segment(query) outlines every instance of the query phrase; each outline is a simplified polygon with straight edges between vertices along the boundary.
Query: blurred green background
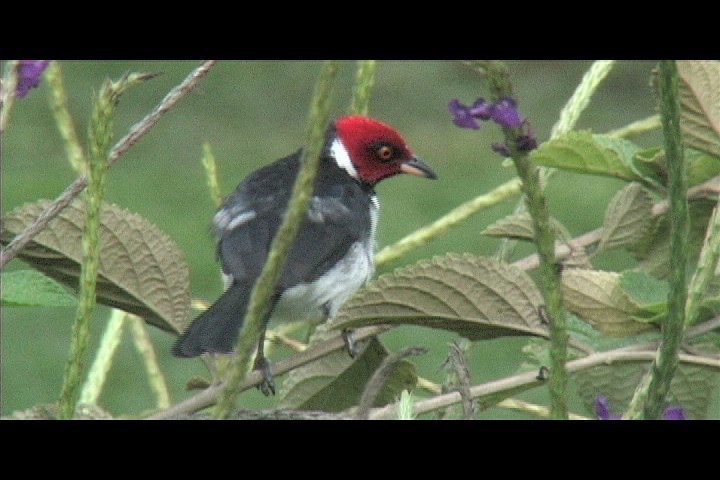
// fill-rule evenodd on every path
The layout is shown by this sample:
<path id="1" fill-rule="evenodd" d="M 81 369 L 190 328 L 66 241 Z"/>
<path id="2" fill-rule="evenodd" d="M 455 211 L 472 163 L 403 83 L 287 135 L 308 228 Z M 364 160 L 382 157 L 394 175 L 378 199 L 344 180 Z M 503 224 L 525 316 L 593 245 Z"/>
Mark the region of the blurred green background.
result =
<path id="1" fill-rule="evenodd" d="M 106 200 L 140 213 L 171 236 L 185 253 L 191 269 L 193 296 L 213 301 L 222 290 L 210 227 L 213 210 L 200 160 L 203 141 L 211 144 L 217 160 L 222 193 L 228 194 L 246 174 L 300 147 L 306 115 L 320 63 L 295 61 L 223 61 L 213 68 L 207 78 L 119 161 L 108 175 Z M 501 138 L 499 129 L 489 123 L 477 132 L 454 127 L 447 110 L 447 101 L 455 97 L 468 104 L 484 93 L 478 76 L 456 61 L 381 61 L 379 65 L 369 113 L 397 127 L 419 155 L 433 167 L 441 180 L 432 183 L 407 176 L 390 180 L 377 187 L 382 206 L 378 238 L 380 247 L 387 246 L 465 201 L 515 176 L 513 169 L 501 167 L 501 160 L 488 146 Z M 74 309 L 2 308 L 1 415 L 58 399 L 74 315 Z M 43 85 L 15 103 L 10 125 L 2 140 L 2 213 L 39 198 L 55 198 L 74 178 L 49 108 L 47 87 Z M 129 91 L 121 100 L 115 122 L 116 140 L 156 105 L 199 62 L 83 62 L 62 62 L 69 104 L 83 141 L 93 94 L 106 76 L 115 79 L 127 71 L 163 72 L 161 76 Z M 531 120 L 540 141 L 546 140 L 559 112 L 592 62 L 588 61 L 509 61 L 521 112 Z M 593 99 L 577 127 L 603 132 L 656 113 L 648 78 L 654 62 L 626 61 L 618 64 Z M 600 226 L 606 204 L 622 183 L 611 179 L 557 173 L 548 188 L 551 212 L 576 235 Z M 112 414 L 133 414 L 155 407 L 140 357 L 126 332 L 100 402 Z M 493 255 L 499 242 L 478 235 L 485 226 L 512 211 L 515 200 L 480 213 L 459 227 L 380 271 L 388 271 L 416 260 L 450 252 L 470 252 L 481 255 Z M 411 345 L 427 345 L 429 353 L 416 359 L 420 374 L 439 383 L 443 378 L 441 367 L 454 334 L 406 326 L 384 335 L 387 346 L 395 350 Z M 473 381 L 479 383 L 514 373 L 521 361 L 522 338 L 477 342 L 469 352 Z M 149 326 L 174 403 L 191 394 L 183 389 L 190 376 L 207 374 L 200 360 L 178 360 L 168 353 L 174 337 Z M 335 114 L 343 114 L 348 107 L 356 63 L 343 61 L 335 93 Z M 91 359 L 108 317 L 108 309 L 100 307 L 92 327 Z M 240 397 L 244 407 L 271 407 L 277 403 L 253 390 Z M 613 269 L 629 265 L 629 255 L 609 254 L 599 259 L 598 267 Z M 481 418 L 529 418 L 523 414 L 496 408 L 481 413 Z M 656 132 L 634 139 L 644 147 L 658 144 L 661 136 Z M 519 397 L 547 403 L 546 389 L 540 388 Z M 571 410 L 587 413 L 573 393 Z M 521 244 L 514 255 L 518 258 L 532 251 Z M 21 261 L 14 259 L 8 269 L 25 268 Z"/>

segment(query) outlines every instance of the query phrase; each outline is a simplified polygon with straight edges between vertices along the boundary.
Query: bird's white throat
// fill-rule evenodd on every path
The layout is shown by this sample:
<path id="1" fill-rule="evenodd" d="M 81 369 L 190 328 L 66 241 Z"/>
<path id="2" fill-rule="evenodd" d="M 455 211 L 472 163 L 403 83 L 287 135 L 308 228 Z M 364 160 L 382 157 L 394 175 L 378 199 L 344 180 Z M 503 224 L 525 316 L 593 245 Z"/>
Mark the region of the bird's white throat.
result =
<path id="1" fill-rule="evenodd" d="M 336 138 L 331 144 L 330 153 L 335 160 L 339 167 L 345 170 L 351 176 L 356 179 L 358 179 L 358 174 L 351 160 L 350 155 L 340 139 Z"/>

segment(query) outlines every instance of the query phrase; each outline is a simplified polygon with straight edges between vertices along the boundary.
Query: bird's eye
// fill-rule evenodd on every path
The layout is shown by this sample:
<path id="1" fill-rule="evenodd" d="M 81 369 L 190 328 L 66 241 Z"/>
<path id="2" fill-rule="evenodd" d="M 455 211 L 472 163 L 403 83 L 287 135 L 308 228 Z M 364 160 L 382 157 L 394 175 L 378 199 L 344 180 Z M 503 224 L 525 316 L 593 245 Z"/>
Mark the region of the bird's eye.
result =
<path id="1" fill-rule="evenodd" d="M 393 156 L 393 150 L 390 146 L 384 145 L 380 146 L 377 150 L 377 154 L 380 159 L 385 161 L 390 160 Z"/>

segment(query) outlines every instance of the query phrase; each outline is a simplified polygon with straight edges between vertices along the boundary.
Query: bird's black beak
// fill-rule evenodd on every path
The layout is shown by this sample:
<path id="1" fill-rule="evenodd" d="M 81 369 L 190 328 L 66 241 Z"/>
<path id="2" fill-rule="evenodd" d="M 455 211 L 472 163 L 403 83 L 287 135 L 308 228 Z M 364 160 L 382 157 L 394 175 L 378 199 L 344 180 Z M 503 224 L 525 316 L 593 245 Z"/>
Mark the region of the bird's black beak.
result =
<path id="1" fill-rule="evenodd" d="M 430 179 L 437 179 L 437 176 L 431 168 L 419 158 L 415 157 L 408 161 L 401 163 L 400 168 L 403 173 L 424 177 Z"/>

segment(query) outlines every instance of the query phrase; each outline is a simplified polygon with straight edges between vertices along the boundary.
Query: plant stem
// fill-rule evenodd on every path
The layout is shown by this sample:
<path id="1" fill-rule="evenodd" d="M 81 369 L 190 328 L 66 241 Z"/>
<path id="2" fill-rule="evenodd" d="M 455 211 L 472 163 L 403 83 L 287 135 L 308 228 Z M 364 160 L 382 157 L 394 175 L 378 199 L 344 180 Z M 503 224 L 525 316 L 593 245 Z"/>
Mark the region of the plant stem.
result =
<path id="1" fill-rule="evenodd" d="M 267 260 L 251 294 L 247 312 L 236 346 L 236 356 L 230 368 L 228 380 L 213 415 L 217 419 L 228 418 L 234 408 L 239 391 L 238 386 L 248 371 L 252 354 L 260 336 L 267 315 L 270 309 L 270 301 L 285 264 L 289 252 L 310 201 L 317 172 L 330 108 L 330 96 L 337 70 L 337 61 L 325 61 L 322 67 L 313 98 L 307 123 L 305 144 L 300 161 L 301 167 L 295 182 L 286 215 L 273 240 Z"/>
<path id="2" fill-rule="evenodd" d="M 615 61 L 595 61 L 586 72 L 574 92 L 561 111 L 558 120 L 551 129 L 550 140 L 554 139 L 571 131 L 575 126 L 582 113 L 588 106 L 592 97 L 599 86 L 607 76 L 615 65 Z M 498 249 L 497 258 L 502 261 L 507 262 L 517 244 L 517 240 L 502 239 Z M 555 173 L 555 169 L 540 167 L 541 184 L 544 189 L 551 176 Z M 513 213 L 518 214 L 525 211 L 525 204 L 521 201 L 516 206 Z"/>
<path id="3" fill-rule="evenodd" d="M 655 358 L 655 352 L 649 351 L 624 351 L 620 349 L 593 354 L 567 363 L 567 372 L 573 373 L 591 368 L 600 365 L 610 365 L 614 363 L 637 362 L 647 362 Z M 500 393 L 514 390 L 532 388 L 540 385 L 544 382 L 537 379 L 537 372 L 526 372 L 501 379 L 470 387 L 470 395 L 475 399 L 481 399 L 485 397 L 495 396 Z M 426 399 L 415 401 L 413 413 L 417 415 L 449 407 L 463 401 L 462 395 L 456 391 Z M 371 409 L 369 416 L 370 420 L 397 418 L 398 404 L 394 403 L 379 408 Z M 690 364 L 701 365 L 720 370 L 720 360 L 681 354 L 680 361 Z"/>
<path id="4" fill-rule="evenodd" d="M 567 373 L 565 369 L 569 336 L 566 329 L 565 312 L 563 306 L 560 272 L 557 267 L 555 256 L 555 236 L 540 178 L 540 170 L 531 163 L 526 152 L 517 148 L 518 137 L 522 134 L 521 128 L 503 128 L 505 141 L 522 182 L 522 188 L 526 201 L 528 210 L 532 218 L 535 235 L 535 241 L 540 259 L 541 285 L 547 313 L 550 320 L 550 349 L 551 365 L 549 385 L 550 389 L 552 418 L 567 419 Z M 493 94 L 496 98 L 512 96 L 512 88 L 506 66 L 499 62 L 486 62 L 485 73 L 491 86 Z"/>
<path id="5" fill-rule="evenodd" d="M 580 116 L 589 104 L 592 97 L 601 83 L 607 76 L 615 65 L 614 59 L 607 61 L 595 61 L 584 75 L 581 81 L 571 97 L 561 111 L 558 120 L 552 128 L 550 138 L 553 139 L 570 131 L 575 127 Z"/>
<path id="6" fill-rule="evenodd" d="M 545 306 L 550 320 L 551 360 L 550 388 L 552 417 L 558 419 L 567 419 L 566 393 L 567 385 L 567 373 L 564 368 L 567 357 L 567 348 L 569 336 L 567 332 L 563 304 L 560 273 L 556 266 L 555 251 L 555 236 L 549 218 L 549 213 L 540 182 L 539 169 L 531 164 L 525 153 L 513 152 L 511 147 L 515 164 L 523 183 L 528 209 L 532 217 L 535 234 L 535 241 L 540 259 L 540 273 Z M 508 136 L 513 137 L 512 132 Z"/>
<path id="7" fill-rule="evenodd" d="M 148 379 L 151 388 L 156 397 L 156 406 L 159 408 L 168 408 L 170 405 L 170 398 L 169 393 L 165 379 L 160 369 L 152 342 L 145 327 L 144 321 L 141 318 L 134 315 L 128 315 L 130 328 L 136 348 L 143 358 Z"/>
<path id="8" fill-rule="evenodd" d="M 86 174 L 87 161 L 84 154 L 70 113 L 67 106 L 67 98 L 64 86 L 61 66 L 58 61 L 51 61 L 47 69 L 44 74 L 50 90 L 50 103 L 55 118 L 55 122 L 63 139 L 68 160 L 77 174 L 82 175 Z"/>
<path id="9" fill-rule="evenodd" d="M 373 60 L 365 60 L 363 61 L 358 61 L 355 81 L 350 108 L 351 114 L 364 115 L 368 115 L 369 103 L 374 82 L 377 62 Z"/>
<path id="10" fill-rule="evenodd" d="M 66 365 L 63 384 L 59 402 L 59 414 L 61 419 L 70 419 L 74 414 L 81 385 L 82 372 L 89 340 L 89 325 L 96 303 L 96 283 L 99 264 L 101 243 L 100 234 L 100 216 L 105 187 L 105 178 L 109 165 L 110 146 L 112 139 L 112 119 L 120 97 L 127 89 L 150 78 L 155 75 L 129 73 L 116 82 L 106 80 L 94 102 L 94 107 L 88 131 L 89 156 L 88 175 L 88 186 L 85 198 L 86 212 L 83 233 L 83 259 L 81 264 L 79 302 L 77 314 L 73 327 L 69 359 Z"/>
<path id="11" fill-rule="evenodd" d="M 319 359 L 345 347 L 344 339 L 339 335 L 331 339 L 309 347 L 305 350 L 290 357 L 274 363 L 274 373 L 280 375 Z M 636 361 L 651 360 L 655 352 L 647 351 L 630 351 L 627 346 L 610 351 L 595 353 L 567 363 L 568 371 L 572 373 L 603 364 L 609 364 L 616 361 Z M 223 387 L 222 383 L 209 387 L 205 390 L 166 409 L 151 415 L 147 419 L 169 419 L 180 415 L 198 411 L 214 404 Z M 686 336 L 687 339 L 696 338 L 720 327 L 720 315 L 710 320 L 689 329 Z M 720 360 L 692 355 L 681 355 L 680 360 L 687 363 L 706 366 L 720 370 Z M 359 328 L 355 332 L 356 341 L 376 336 L 391 329 L 385 326 Z M 518 385 L 514 380 L 510 380 L 506 388 L 500 388 L 489 392 L 492 394 L 525 387 L 538 376 L 536 372 L 519 374 L 527 381 Z M 255 371 L 249 374 L 239 387 L 240 390 L 246 390 L 259 384 L 262 380 L 261 372 Z M 419 377 L 418 387 L 435 394 L 440 393 L 442 387 Z M 458 395 L 456 403 L 462 401 L 462 395 Z M 370 411 L 373 419 L 373 412 L 378 413 L 378 408 Z M 628 355 L 640 352 L 640 356 Z M 541 382 L 537 382 L 531 386 L 539 386 Z M 508 379 L 500 379 L 500 383 Z"/>
<path id="12" fill-rule="evenodd" d="M 720 254 L 720 200 L 714 209 L 709 221 L 704 242 L 699 258 L 697 268 L 690 282 L 687 301 L 685 307 L 685 326 L 693 325 L 696 321 L 701 302 L 709 284 L 715 274 L 718 261 Z"/>
<path id="13" fill-rule="evenodd" d="M 101 339 L 94 361 L 90 369 L 80 395 L 79 404 L 96 405 L 105 383 L 109 371 L 112 365 L 112 360 L 121 340 L 125 322 L 126 312 L 118 309 L 113 309 L 111 315 Z"/>
<path id="14" fill-rule="evenodd" d="M 83 260 L 81 265 L 79 303 L 77 314 L 74 324 L 69 359 L 66 365 L 62 390 L 59 405 L 59 414 L 61 419 L 71 419 L 74 413 L 79 392 L 85 355 L 89 342 L 89 323 L 95 308 L 96 298 L 95 291 L 100 250 L 100 211 L 104 194 L 105 176 L 108 167 L 107 157 L 112 137 L 112 117 L 117 100 L 113 83 L 106 81 L 94 103 L 94 109 L 89 129 L 90 162 L 88 166 L 89 180 L 85 201 L 86 211 L 82 242 L 83 246 Z"/>
<path id="15" fill-rule="evenodd" d="M 18 76 L 18 60 L 8 60 L 5 63 L 2 85 L 0 92 L 0 135 L 2 135 L 5 131 L 9 122 L 10 114 L 14 101 L 16 97 L 15 92 L 17 86 Z"/>
<path id="16" fill-rule="evenodd" d="M 627 138 L 651 131 L 655 130 L 661 127 L 660 115 L 653 115 L 643 119 L 639 120 L 614 130 L 607 132 L 605 135 L 617 138 Z"/>
<path id="17" fill-rule="evenodd" d="M 685 322 L 685 311 L 688 295 L 687 276 L 689 221 L 687 198 L 687 182 L 680 126 L 680 110 L 678 98 L 678 75 L 675 61 L 661 61 L 659 68 L 659 82 L 661 101 L 660 108 L 668 173 L 670 206 L 669 212 L 670 226 L 670 291 L 668 297 L 668 316 L 662 327 L 662 340 L 650 370 L 637 388 L 625 415 L 628 418 L 658 419 L 664 407 L 665 399 L 678 363 L 678 351 L 683 338 Z"/>
<path id="18" fill-rule="evenodd" d="M 218 208 L 222 205 L 223 199 L 218 183 L 216 163 L 210 144 L 206 142 L 203 145 L 203 155 L 201 161 L 205 171 L 210 196 L 214 207 Z"/>
<path id="19" fill-rule="evenodd" d="M 480 195 L 458 206 L 432 223 L 415 231 L 393 244 L 382 249 L 375 257 L 375 263 L 377 267 L 397 259 L 460 224 L 473 215 L 482 210 L 498 204 L 507 199 L 517 195 L 521 192 L 521 182 L 519 178 L 514 178 L 485 194 Z"/>

